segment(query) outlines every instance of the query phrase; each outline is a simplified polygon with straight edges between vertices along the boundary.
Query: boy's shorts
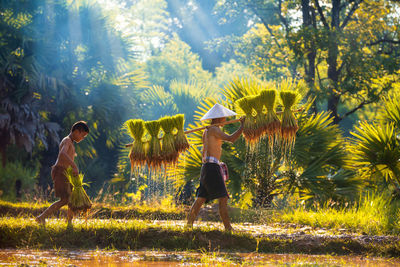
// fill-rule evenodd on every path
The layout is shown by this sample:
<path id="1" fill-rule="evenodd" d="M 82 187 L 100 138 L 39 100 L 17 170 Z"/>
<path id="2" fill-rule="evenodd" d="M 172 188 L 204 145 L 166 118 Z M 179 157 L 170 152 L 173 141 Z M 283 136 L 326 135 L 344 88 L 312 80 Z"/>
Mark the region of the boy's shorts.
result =
<path id="1" fill-rule="evenodd" d="M 53 166 L 51 171 L 51 175 L 54 185 L 55 196 L 65 200 L 65 198 L 69 199 L 70 196 L 72 191 L 72 186 L 69 181 L 65 174 L 66 168 L 61 166 Z"/>
<path id="2" fill-rule="evenodd" d="M 202 165 L 200 176 L 200 185 L 197 190 L 196 195 L 198 197 L 206 198 L 207 202 L 215 199 L 225 197 L 229 197 L 223 177 L 221 173 L 221 168 L 219 164 L 215 163 L 209 163 L 209 162 Z"/>

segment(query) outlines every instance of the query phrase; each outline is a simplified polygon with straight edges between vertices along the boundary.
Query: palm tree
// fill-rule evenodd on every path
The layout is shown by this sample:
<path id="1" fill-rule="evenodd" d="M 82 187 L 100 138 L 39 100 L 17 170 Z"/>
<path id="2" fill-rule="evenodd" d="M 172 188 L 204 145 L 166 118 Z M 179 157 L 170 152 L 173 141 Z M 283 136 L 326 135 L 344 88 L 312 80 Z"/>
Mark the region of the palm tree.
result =
<path id="1" fill-rule="evenodd" d="M 389 183 L 395 190 L 397 195 L 400 195 L 400 141 L 398 135 L 400 132 L 400 103 L 396 94 L 392 94 L 387 98 L 383 98 L 384 104 L 380 114 L 381 122 L 375 123 L 361 122 L 351 134 L 353 135 L 349 151 L 352 156 L 350 162 L 363 178 L 367 180 L 372 179 L 379 182 Z"/>
<path id="2" fill-rule="evenodd" d="M 297 133 L 295 146 L 288 165 L 286 169 L 281 172 L 281 177 L 277 182 L 278 192 L 282 194 L 289 193 L 298 193 L 301 199 L 308 200 L 309 205 L 314 202 L 324 203 L 329 200 L 338 201 L 351 199 L 350 196 L 357 196 L 353 193 L 357 192 L 360 182 L 355 176 L 346 162 L 347 157 L 345 147 L 345 141 L 337 125 L 333 124 L 330 114 L 326 112 L 322 112 L 308 116 L 306 112 L 302 112 L 297 115 L 299 129 Z"/>
<path id="3" fill-rule="evenodd" d="M 121 142 L 120 128 L 128 114 L 137 113 L 136 96 L 141 83 L 146 79 L 133 62 L 136 53 L 132 48 L 132 41 L 121 37 L 99 7 L 87 1 L 48 1 L 26 1 L 22 4 L 18 1 L 2 1 L 0 22 L 1 40 L 1 62 L 0 129 L 2 136 L 0 147 L 2 154 L 11 141 L 20 144 L 28 150 L 35 148 L 40 154 L 41 169 L 38 183 L 46 188 L 49 181 L 49 170 L 57 155 L 58 134 L 66 135 L 73 122 L 82 119 L 89 121 L 91 133 L 85 142 L 77 147 L 78 153 L 85 156 L 77 158 L 80 163 L 91 164 L 90 176 L 103 181 L 113 170 Z M 47 151 L 38 145 L 38 141 L 49 146 Z M 93 156 L 105 153 L 103 157 L 93 161 Z"/>
<path id="4" fill-rule="evenodd" d="M 58 137 L 59 125 L 48 120 L 46 113 L 41 113 L 42 109 L 41 92 L 39 88 L 48 88 L 50 84 L 56 86 L 60 85 L 59 81 L 48 75 L 43 75 L 38 72 L 43 67 L 36 59 L 34 52 L 37 41 L 32 34 L 32 30 L 30 26 L 33 21 L 33 17 L 30 12 L 30 8 L 37 3 L 27 3 L 24 5 L 20 5 L 15 1 L 2 1 L 0 23 L 0 33 L 1 37 L 0 52 L 0 143 L 0 152 L 2 156 L 2 165 L 6 165 L 6 153 L 8 145 L 15 144 L 30 153 L 39 141 L 47 148 L 49 141 L 58 142 Z"/>

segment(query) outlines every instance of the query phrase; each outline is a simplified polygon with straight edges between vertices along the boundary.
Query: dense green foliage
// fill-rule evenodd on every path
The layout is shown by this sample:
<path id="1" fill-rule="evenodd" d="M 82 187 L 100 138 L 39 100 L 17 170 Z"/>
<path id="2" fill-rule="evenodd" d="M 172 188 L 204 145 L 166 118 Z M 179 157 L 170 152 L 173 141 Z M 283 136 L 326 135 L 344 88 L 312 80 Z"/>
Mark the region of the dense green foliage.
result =
<path id="1" fill-rule="evenodd" d="M 298 90 L 301 98 L 294 108 L 304 108 L 295 114 L 299 127 L 294 145 L 282 150 L 283 143 L 278 140 L 272 151 L 265 136 L 257 146 L 250 149 L 242 137 L 234 144 L 224 143 L 222 159 L 230 168 L 230 179 L 227 184 L 234 206 L 243 208 L 256 207 L 273 207 L 276 199 L 284 200 L 292 196 L 302 202 L 298 206 L 319 207 L 335 202 L 338 210 L 348 206 L 357 207 L 361 199 L 373 189 L 389 199 L 387 206 L 396 207 L 400 194 L 400 156 L 399 59 L 400 52 L 399 3 L 395 1 L 350 1 L 310 0 L 266 1 L 241 0 L 189 1 L 149 0 L 101 0 L 93 1 L 61 0 L 29 1 L 0 1 L 0 153 L 2 160 L 0 171 L 0 196 L 8 200 L 20 199 L 19 186 L 24 199 L 42 194 L 52 200 L 50 170 L 57 157 L 59 140 L 68 134 L 71 126 L 77 120 L 87 120 L 91 134 L 81 143 L 76 145 L 78 166 L 90 185 L 88 195 L 102 199 L 111 196 L 113 202 L 137 204 L 164 197 L 190 203 L 197 185 L 201 161 L 201 131 L 188 135 L 191 146 L 179 159 L 177 167 L 156 172 L 140 167 L 131 172 L 128 150 L 123 145 L 132 141 L 123 124 L 130 119 L 154 120 L 179 113 L 185 114 L 185 130 L 203 126 L 198 119 L 217 102 L 243 115 L 235 102 L 242 97 L 255 95 L 266 89 L 277 89 L 277 93 L 287 90 Z M 235 124 L 223 127 L 230 134 L 239 126 Z"/>

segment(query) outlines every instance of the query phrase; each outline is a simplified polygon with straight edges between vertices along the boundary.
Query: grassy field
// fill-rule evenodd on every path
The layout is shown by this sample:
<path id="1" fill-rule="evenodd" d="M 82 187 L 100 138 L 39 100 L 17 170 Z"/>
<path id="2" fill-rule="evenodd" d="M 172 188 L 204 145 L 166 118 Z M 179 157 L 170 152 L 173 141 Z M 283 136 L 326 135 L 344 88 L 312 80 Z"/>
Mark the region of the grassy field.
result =
<path id="1" fill-rule="evenodd" d="M 141 219 L 165 219 L 176 220 L 185 218 L 186 214 L 184 208 L 166 207 L 160 205 L 153 207 L 143 205 L 139 206 L 114 206 L 102 203 L 100 204 L 94 204 L 88 215 L 89 218 L 103 218 L 128 219 L 132 218 Z M 0 216 L 19 217 L 36 217 L 50 205 L 49 203 L 33 203 L 29 202 L 13 203 L 0 200 Z M 59 212 L 54 215 L 57 217 L 65 217 L 68 209 L 64 206 Z"/>
<path id="2" fill-rule="evenodd" d="M 356 233 L 370 235 L 398 235 L 400 232 L 400 208 L 395 204 L 390 204 L 388 200 L 382 197 L 376 195 L 372 197 L 367 196 L 360 200 L 359 204 L 355 206 L 347 208 L 323 207 L 315 210 L 300 208 L 288 208 L 281 210 L 248 209 L 230 208 L 229 212 L 232 222 L 237 223 L 249 222 L 259 224 L 269 224 L 274 223 L 291 224 L 295 224 L 299 227 L 306 226 L 338 230 L 343 229 Z M 116 206 L 100 203 L 96 203 L 88 214 L 88 218 L 99 219 L 130 219 L 153 220 L 185 220 L 189 207 L 170 205 L 162 205 L 158 204 L 148 205 L 134 205 Z M 33 203 L 29 202 L 15 203 L 0 201 L 0 216 L 11 217 L 34 217 L 40 214 L 50 203 Z M 209 221 L 220 221 L 218 213 L 217 206 L 208 206 L 203 208 L 200 214 L 201 219 Z M 67 209 L 64 208 L 54 216 L 61 218 L 65 217 Z"/>
<path id="3" fill-rule="evenodd" d="M 171 206 L 167 206 L 158 204 L 152 205 L 140 205 L 118 206 L 101 203 L 95 203 L 88 214 L 88 218 L 109 219 L 131 219 L 154 220 L 185 220 L 189 209 L 189 207 L 179 206 L 181 207 Z M 50 205 L 49 203 L 35 203 L 27 202 L 15 203 L 3 201 L 0 200 L 0 216 L 7 217 L 36 217 Z M 281 216 L 277 216 L 278 212 L 270 210 L 266 210 L 258 211 L 249 209 L 243 210 L 236 208 L 230 208 L 230 217 L 233 222 L 245 222 L 268 223 L 276 220 L 273 218 L 278 218 Z M 202 210 L 201 216 L 210 221 L 218 221 L 220 220 L 216 206 L 213 207 L 209 206 Z M 68 209 L 64 206 L 60 211 L 55 214 L 55 217 L 65 217 Z"/>
<path id="4" fill-rule="evenodd" d="M 361 205 L 356 208 L 346 209 L 322 208 L 316 211 L 302 209 L 272 210 L 243 210 L 232 208 L 230 212 L 234 226 L 239 231 L 232 233 L 224 232 L 220 222 L 214 223 L 219 219 L 216 210 L 211 207 L 206 208 L 198 225 L 193 229 L 185 228 L 184 221 L 188 207 L 158 206 L 114 206 L 103 204 L 95 204 L 87 219 L 75 219 L 72 228 L 65 223 L 65 208 L 49 220 L 45 227 L 38 225 L 33 219 L 50 204 L 16 203 L 0 201 L 0 248 L 22 248 L 55 249 L 60 248 L 99 249 L 140 249 L 245 251 L 246 252 L 328 254 L 361 254 L 385 256 L 400 256 L 400 245 L 398 235 L 398 221 L 393 218 L 394 211 L 380 207 L 375 198 L 373 205 Z M 378 234 L 387 236 L 372 236 Z M 268 227 L 272 229 L 264 231 Z M 329 233 L 323 230 L 329 229 Z"/>
<path id="5" fill-rule="evenodd" d="M 56 219 L 50 219 L 45 227 L 38 225 L 33 219 L 25 218 L 7 218 L 3 217 L 0 221 L 0 248 L 28 248 L 47 249 L 68 248 L 91 249 L 124 249 L 128 250 L 149 249 L 180 250 L 234 251 L 249 252 L 278 253 L 334 254 L 338 255 L 347 254 L 363 254 L 385 256 L 400 256 L 400 242 L 395 239 L 380 239 L 368 240 L 353 236 L 336 236 L 332 239 L 328 236 L 306 235 L 286 235 L 272 234 L 256 235 L 245 232 L 228 233 L 213 225 L 200 226 L 193 229 L 187 229 L 183 225 L 174 223 L 164 224 L 156 222 L 136 220 L 106 219 L 75 220 L 73 226 L 69 227 L 64 220 Z"/>
<path id="6" fill-rule="evenodd" d="M 359 200 L 355 205 L 346 208 L 330 207 L 323 207 L 313 210 L 308 210 L 303 208 L 287 209 L 280 213 L 279 222 L 295 223 L 302 225 L 308 225 L 314 227 L 320 227 L 332 229 L 346 229 L 357 233 L 371 235 L 399 235 L 400 231 L 400 204 L 382 195 L 375 194 L 373 195 L 366 195 Z"/>

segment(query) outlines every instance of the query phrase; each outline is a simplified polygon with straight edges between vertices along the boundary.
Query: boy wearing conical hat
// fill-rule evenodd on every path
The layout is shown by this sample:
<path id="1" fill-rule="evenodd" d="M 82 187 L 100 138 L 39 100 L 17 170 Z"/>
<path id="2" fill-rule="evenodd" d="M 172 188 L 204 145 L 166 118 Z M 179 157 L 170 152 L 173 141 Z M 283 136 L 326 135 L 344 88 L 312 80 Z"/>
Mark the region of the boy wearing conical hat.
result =
<path id="1" fill-rule="evenodd" d="M 238 139 L 243 131 L 243 125 L 244 117 L 241 121 L 241 126 L 237 131 L 230 135 L 228 135 L 222 131 L 220 127 L 215 125 L 216 124 L 224 122 L 227 117 L 236 115 L 236 113 L 228 109 L 217 103 L 200 119 L 205 120 L 211 119 L 211 125 L 204 131 L 203 135 L 202 166 L 200 176 L 200 185 L 196 193 L 197 197 L 188 215 L 187 226 L 192 227 L 201 207 L 204 203 L 215 199 L 219 199 L 219 212 L 225 228 L 228 231 L 233 231 L 232 227 L 230 223 L 230 219 L 228 213 L 227 203 L 229 196 L 226 187 L 225 182 L 227 174 L 227 169 L 225 164 L 220 161 L 222 150 L 222 145 L 223 141 L 234 142 Z"/>

